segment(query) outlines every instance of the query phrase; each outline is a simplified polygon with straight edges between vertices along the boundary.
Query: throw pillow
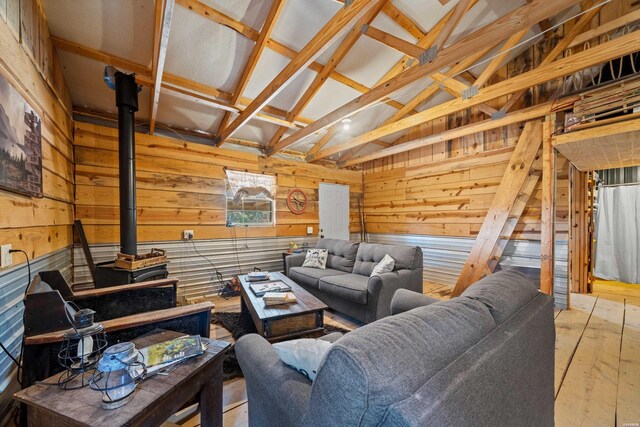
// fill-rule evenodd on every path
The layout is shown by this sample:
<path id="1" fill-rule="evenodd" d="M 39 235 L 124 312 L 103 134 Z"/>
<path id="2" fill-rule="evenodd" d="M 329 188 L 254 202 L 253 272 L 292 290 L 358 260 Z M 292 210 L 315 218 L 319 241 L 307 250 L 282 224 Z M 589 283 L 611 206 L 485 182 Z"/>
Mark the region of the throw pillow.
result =
<path id="1" fill-rule="evenodd" d="M 332 344 L 328 341 L 315 339 L 299 339 L 297 340 L 288 341 L 277 343 L 272 345 L 279 355 L 281 360 L 288 366 L 296 370 L 306 377 L 311 381 L 315 380 L 320 363 Z"/>
<path id="2" fill-rule="evenodd" d="M 302 266 L 314 268 L 325 269 L 328 257 L 328 249 L 311 249 L 306 252 L 305 260 Z"/>
<path id="3" fill-rule="evenodd" d="M 395 265 L 395 261 L 390 255 L 386 254 L 382 260 L 374 267 L 370 276 L 370 277 L 382 274 L 382 273 L 391 272 L 393 271 Z"/>

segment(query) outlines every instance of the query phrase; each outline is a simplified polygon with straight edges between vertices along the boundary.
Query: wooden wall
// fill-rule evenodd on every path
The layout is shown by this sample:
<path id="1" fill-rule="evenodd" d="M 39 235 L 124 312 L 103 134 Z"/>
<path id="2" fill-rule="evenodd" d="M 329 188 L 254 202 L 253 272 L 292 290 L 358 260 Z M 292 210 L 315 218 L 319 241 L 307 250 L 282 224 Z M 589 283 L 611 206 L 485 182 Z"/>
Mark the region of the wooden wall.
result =
<path id="1" fill-rule="evenodd" d="M 34 198 L 0 190 L 0 244 L 13 244 L 14 249 L 24 249 L 32 259 L 72 244 L 72 233 L 74 190 L 71 103 L 56 56 L 49 40 L 48 28 L 41 5 L 38 0 L 0 0 L 0 75 L 16 89 L 39 114 L 42 119 L 43 198 Z M 14 264 L 23 263 L 24 259 L 19 255 L 14 255 Z"/>
<path id="2" fill-rule="evenodd" d="M 369 233 L 435 235 L 458 237 L 469 237 L 477 234 L 491 204 L 513 151 L 513 146 L 456 158 L 421 164 L 421 158 L 412 158 L 410 164 L 403 164 L 390 169 L 370 170 L 365 172 L 364 206 L 366 229 Z M 541 191 L 538 187 L 533 194 L 512 238 L 519 239 L 539 240 L 541 203 Z M 567 162 L 560 158 L 558 165 L 560 170 L 557 183 L 557 214 L 559 218 L 567 218 Z M 558 232 L 566 232 L 566 225 L 560 224 Z"/>
<path id="3" fill-rule="evenodd" d="M 275 158 L 266 159 L 254 154 L 144 134 L 136 134 L 138 233 L 139 241 L 160 241 L 181 240 L 183 229 L 194 229 L 196 239 L 231 238 L 236 232 L 238 237 L 265 237 L 306 235 L 307 226 L 313 226 L 315 235 L 318 230 L 318 188 L 320 182 L 347 184 L 351 187 L 352 217 L 351 232 L 359 232 L 359 225 L 357 211 L 358 199 L 362 194 L 362 176 L 360 172 L 333 169 Z M 76 217 L 82 221 L 90 244 L 119 242 L 118 209 L 117 129 L 82 123 L 76 123 L 74 145 L 76 161 Z M 275 227 L 225 227 L 225 168 L 272 174 L 277 177 L 277 213 Z M 290 188 L 299 187 L 305 191 L 310 202 L 307 211 L 301 215 L 293 215 L 285 204 Z"/>

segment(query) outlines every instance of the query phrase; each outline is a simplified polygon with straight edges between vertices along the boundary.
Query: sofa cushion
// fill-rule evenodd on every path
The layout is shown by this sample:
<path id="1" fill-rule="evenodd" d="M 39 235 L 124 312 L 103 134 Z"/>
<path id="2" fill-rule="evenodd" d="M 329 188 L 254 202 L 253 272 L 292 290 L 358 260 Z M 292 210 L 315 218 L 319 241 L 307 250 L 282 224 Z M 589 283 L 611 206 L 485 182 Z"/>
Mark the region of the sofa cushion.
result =
<path id="1" fill-rule="evenodd" d="M 289 271 L 289 277 L 295 282 L 299 284 L 309 286 L 318 289 L 318 282 L 320 278 L 327 276 L 347 275 L 346 272 L 328 268 L 326 269 L 320 269 L 308 267 L 292 267 Z"/>
<path id="2" fill-rule="evenodd" d="M 496 324 L 487 307 L 478 301 L 462 297 L 451 300 L 439 302 L 404 313 L 384 318 L 350 332 L 334 344 L 325 357 L 312 388 L 310 413 L 306 421 L 310 425 L 321 424 L 328 408 L 332 410 L 332 419 L 340 419 L 342 425 L 379 425 L 389 405 L 407 398 L 438 372 L 482 339 L 495 328 Z"/>
<path id="3" fill-rule="evenodd" d="M 324 277 L 319 280 L 319 290 L 328 294 L 330 294 L 345 300 L 351 301 L 356 303 L 365 304 L 367 303 L 368 283 L 369 277 L 367 277 L 355 274 L 345 274 L 337 276 L 330 276 Z"/>
<path id="4" fill-rule="evenodd" d="M 532 281 L 524 274 L 516 270 L 506 270 L 488 276 L 475 283 L 464 291 L 461 296 L 476 300 L 486 305 L 490 311 L 497 324 L 501 324 L 530 301 L 538 294 L 538 290 Z"/>
<path id="5" fill-rule="evenodd" d="M 329 253 L 326 266 L 328 268 L 339 270 L 349 273 L 351 273 L 356 259 L 356 255 L 360 243 L 336 239 L 323 238 L 318 240 L 316 247 L 319 249 L 328 249 Z"/>
<path id="6" fill-rule="evenodd" d="M 416 246 L 390 245 L 361 243 L 358 248 L 353 273 L 363 275 L 370 276 L 374 268 L 387 254 L 391 256 L 395 262 L 394 270 L 405 269 L 414 269 L 422 267 L 422 252 L 420 248 Z"/>

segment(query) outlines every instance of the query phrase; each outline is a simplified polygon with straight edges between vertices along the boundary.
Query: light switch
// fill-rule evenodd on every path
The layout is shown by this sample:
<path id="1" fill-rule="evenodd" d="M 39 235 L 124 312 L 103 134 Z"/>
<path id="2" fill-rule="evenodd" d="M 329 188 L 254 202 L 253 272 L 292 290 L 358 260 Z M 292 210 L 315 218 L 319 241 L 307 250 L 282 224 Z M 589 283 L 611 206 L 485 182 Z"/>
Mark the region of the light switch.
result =
<path id="1" fill-rule="evenodd" d="M 308 226 L 307 229 L 307 233 L 308 235 L 312 235 L 313 233 L 313 228 L 312 226 Z"/>

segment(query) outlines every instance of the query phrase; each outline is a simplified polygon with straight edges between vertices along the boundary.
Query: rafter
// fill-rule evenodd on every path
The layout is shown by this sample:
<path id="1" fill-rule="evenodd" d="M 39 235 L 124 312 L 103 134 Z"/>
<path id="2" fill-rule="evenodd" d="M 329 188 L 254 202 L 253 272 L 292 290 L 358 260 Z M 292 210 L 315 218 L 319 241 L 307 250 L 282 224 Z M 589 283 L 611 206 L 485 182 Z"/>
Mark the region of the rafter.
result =
<path id="1" fill-rule="evenodd" d="M 317 93 L 328 77 L 335 69 L 355 44 L 361 35 L 359 28 L 370 23 L 378 14 L 386 2 L 380 3 L 361 18 L 354 26 L 320 72 L 316 76 L 310 85 L 286 117 L 287 120 L 293 121 L 298 117 L 311 100 Z M 267 146 L 271 147 L 279 141 L 287 130 L 285 127 L 279 127 Z"/>
<path id="2" fill-rule="evenodd" d="M 157 0 L 155 5 L 154 14 L 154 48 L 151 71 L 151 77 L 152 83 L 150 97 L 150 103 L 149 134 L 153 135 L 155 128 L 160 92 L 164 70 L 167 49 L 175 0 Z"/>
<path id="3" fill-rule="evenodd" d="M 254 71 L 260 57 L 266 46 L 266 42 L 270 37 L 272 31 L 285 3 L 285 0 L 273 0 L 272 4 L 258 39 L 257 39 L 236 87 L 231 99 L 231 104 L 235 106 L 245 89 Z M 231 116 L 231 112 L 226 111 L 222 119 L 217 134 L 226 127 Z M 285 120 L 291 121 L 287 117 Z"/>
<path id="4" fill-rule="evenodd" d="M 438 34 L 433 44 L 436 50 L 441 50 L 449 38 L 453 31 L 458 25 L 466 13 L 476 2 L 473 0 L 459 0 L 458 4 L 454 7 L 452 16 L 443 27 Z"/>
<path id="5" fill-rule="evenodd" d="M 231 98 L 231 94 L 209 86 L 172 74 L 164 73 L 161 85 L 162 88 L 206 101 L 216 108 L 236 113 L 241 111 L 245 105 L 249 104 L 252 100 L 240 97 L 238 105 L 232 105 L 228 102 Z M 91 59 L 136 73 L 136 79 L 139 85 L 152 86 L 151 72 L 150 68 L 123 58 L 56 37 L 51 37 L 52 43 L 55 48 L 72 52 L 81 56 Z M 287 115 L 286 111 L 270 106 L 265 106 L 262 113 L 256 115 L 256 119 L 291 127 L 302 127 L 312 122 L 309 118 L 299 117 L 293 124 L 282 119 Z"/>
<path id="6" fill-rule="evenodd" d="M 244 124 L 281 91 L 290 82 L 334 42 L 349 30 L 352 25 L 373 7 L 386 0 L 355 0 L 332 17 L 329 21 L 285 67 L 265 88 L 244 111 L 225 128 L 215 140 L 218 145 L 235 132 L 238 128 Z"/>
<path id="7" fill-rule="evenodd" d="M 361 29 L 362 33 L 374 40 L 382 44 L 392 48 L 404 54 L 413 58 L 419 58 L 424 51 L 425 50 L 416 45 L 370 25 L 364 25 Z"/>
<path id="8" fill-rule="evenodd" d="M 339 166 L 343 167 L 352 166 L 377 159 L 432 145 L 441 142 L 463 137 L 517 123 L 541 117 L 549 113 L 554 106 L 552 102 L 546 103 L 513 112 L 508 114 L 504 117 L 496 120 L 488 119 L 435 134 L 420 137 L 402 144 L 396 145 L 362 156 L 354 158 L 350 160 L 339 160 Z"/>
<path id="9" fill-rule="evenodd" d="M 531 4 L 523 6 L 509 13 L 490 24 L 465 37 L 461 40 L 439 51 L 435 59 L 421 66 L 409 68 L 395 77 L 319 119 L 292 135 L 280 141 L 268 154 L 272 154 L 315 132 L 325 128 L 342 119 L 356 113 L 405 86 L 457 62 L 489 45 L 493 45 L 509 37 L 513 34 L 536 23 L 545 18 L 557 14 L 580 0 L 557 0 L 553 2 L 542 0 L 534 0 Z"/>
<path id="10" fill-rule="evenodd" d="M 479 88 L 483 86 L 494 74 L 502 65 L 503 62 L 511 51 L 520 41 L 529 30 L 529 28 L 526 28 L 510 36 L 501 47 L 500 51 L 493 57 L 486 67 L 474 82 L 473 85 Z"/>
<path id="11" fill-rule="evenodd" d="M 239 34 L 253 41 L 257 40 L 261 33 L 245 24 L 227 16 L 198 0 L 175 0 L 178 4 L 212 21 L 225 26 L 235 31 Z M 368 92 L 370 88 L 340 73 L 334 71 L 330 74 L 330 78 L 362 93 Z M 299 52 L 284 45 L 272 39 L 268 38 L 266 41 L 266 47 L 281 55 L 291 59 L 295 58 Z M 324 65 L 314 61 L 307 65 L 309 69 L 318 73 L 323 69 Z M 402 108 L 403 104 L 393 100 L 385 100 L 387 104 L 397 109 Z M 240 102 L 244 105 L 249 105 L 250 102 L 244 103 L 241 97 Z M 230 93 L 228 99 L 231 99 Z"/>
<path id="12" fill-rule="evenodd" d="M 467 100 L 456 99 L 449 101 L 385 126 L 380 127 L 344 143 L 330 148 L 333 151 L 329 155 L 355 147 L 376 139 L 413 127 L 422 123 L 460 111 L 483 102 L 489 101 L 527 88 L 577 72 L 585 68 L 595 65 L 635 52 L 640 41 L 640 31 L 636 31 L 603 44 L 596 46 L 567 58 L 563 58 L 480 90 L 478 94 L 472 98 Z"/>
<path id="13" fill-rule="evenodd" d="M 606 3 L 599 3 L 599 7 L 594 7 L 582 15 L 574 25 L 566 36 L 562 38 L 545 58 L 540 62 L 539 67 L 546 65 L 554 61 L 559 56 L 563 54 L 565 50 L 570 44 L 595 17 L 600 11 L 600 7 Z M 526 93 L 526 89 L 514 94 L 500 110 L 507 113 L 519 99 Z M 592 0 L 583 1 L 583 8 L 586 9 L 590 8 L 596 3 Z"/>

